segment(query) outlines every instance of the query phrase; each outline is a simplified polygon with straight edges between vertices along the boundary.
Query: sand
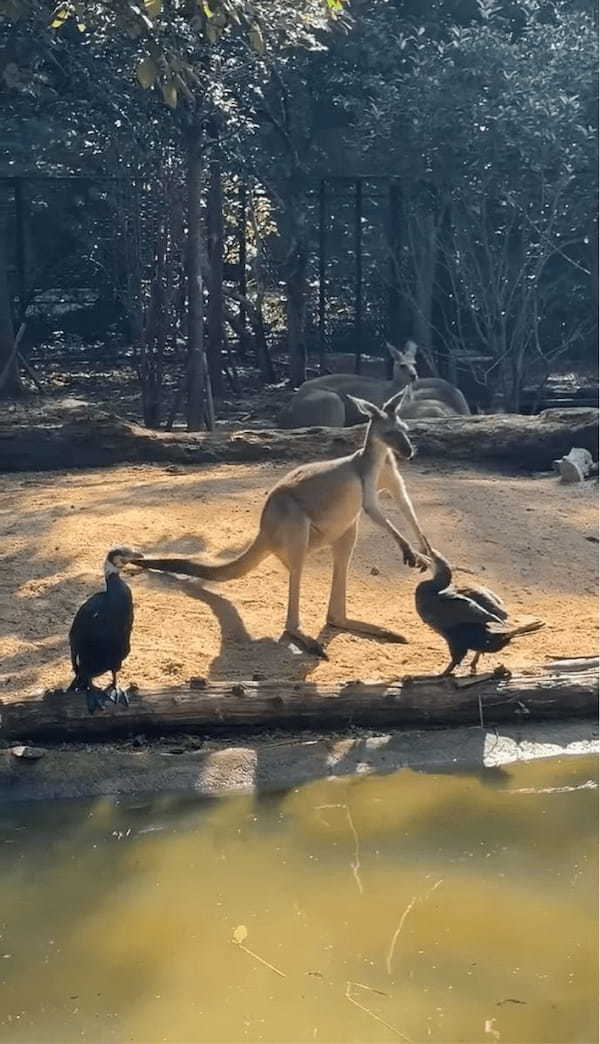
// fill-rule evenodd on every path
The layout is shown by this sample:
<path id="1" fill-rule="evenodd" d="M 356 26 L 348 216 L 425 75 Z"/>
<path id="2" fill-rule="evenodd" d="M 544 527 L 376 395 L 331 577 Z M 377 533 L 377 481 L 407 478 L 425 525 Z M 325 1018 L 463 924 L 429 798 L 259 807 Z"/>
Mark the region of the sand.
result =
<path id="1" fill-rule="evenodd" d="M 239 551 L 254 535 L 266 493 L 288 468 L 268 465 L 233 465 L 192 468 L 152 465 L 66 473 L 21 473 L 0 478 L 0 531 L 3 556 L 0 602 L 0 698 L 22 697 L 41 688 L 65 685 L 71 678 L 67 634 L 75 611 L 85 598 L 103 586 L 101 567 L 106 550 L 120 543 L 133 544 L 145 552 L 184 555 Z M 304 574 L 302 607 L 304 630 L 325 642 L 330 660 L 322 662 L 279 641 L 286 607 L 287 575 L 276 559 L 268 559 L 252 574 L 226 584 L 201 586 L 198 581 L 144 573 L 130 577 L 136 614 L 131 654 L 122 672 L 123 683 L 134 681 L 143 689 L 186 682 L 192 675 L 224 679 L 284 677 L 309 680 L 390 679 L 406 673 L 438 673 L 448 661 L 444 642 L 422 625 L 414 611 L 413 591 L 421 575 L 405 567 L 391 539 L 364 516 L 349 579 L 349 614 L 402 632 L 409 644 L 390 644 L 323 628 L 330 581 L 330 557 L 326 550 L 311 556 Z M 516 641 L 499 657 L 509 669 L 527 669 L 553 656 L 590 655 L 597 651 L 597 483 L 564 487 L 553 477 L 507 477 L 467 468 L 439 468 L 424 461 L 410 465 L 405 475 L 419 518 L 432 543 L 444 550 L 454 565 L 468 567 L 476 575 L 463 577 L 464 583 L 479 580 L 497 591 L 518 619 L 534 616 L 546 620 L 546 629 Z M 395 507 L 385 501 L 391 519 L 400 519 Z"/>

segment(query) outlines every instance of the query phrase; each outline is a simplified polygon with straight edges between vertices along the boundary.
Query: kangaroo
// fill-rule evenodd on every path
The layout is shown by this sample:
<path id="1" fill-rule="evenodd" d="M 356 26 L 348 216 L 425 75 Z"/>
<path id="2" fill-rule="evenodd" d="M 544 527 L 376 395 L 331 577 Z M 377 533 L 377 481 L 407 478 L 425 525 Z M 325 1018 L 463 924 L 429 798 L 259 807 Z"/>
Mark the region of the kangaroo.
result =
<path id="1" fill-rule="evenodd" d="M 417 345 L 409 340 L 402 351 L 387 342 L 386 347 L 393 360 L 393 376 L 392 381 L 350 374 L 332 374 L 307 381 L 296 391 L 282 419 L 283 426 L 289 428 L 320 426 L 351 426 L 362 422 L 363 418 L 353 401 L 353 396 L 363 397 L 380 408 L 390 396 L 407 386 L 411 386 L 411 396 L 400 408 L 401 415 L 409 417 L 470 415 L 469 407 L 461 391 L 443 378 L 418 378 L 416 367 Z"/>
<path id="2" fill-rule="evenodd" d="M 395 460 L 410 461 L 414 452 L 404 423 L 398 416 L 406 391 L 393 395 L 381 408 L 371 402 L 352 397 L 353 405 L 369 422 L 362 447 L 353 454 L 329 461 L 304 464 L 289 473 L 271 489 L 263 509 L 257 535 L 248 548 L 232 560 L 223 562 L 203 562 L 177 558 L 143 558 L 137 563 L 140 567 L 193 576 L 212 581 L 225 581 L 246 575 L 269 555 L 275 555 L 289 571 L 288 605 L 284 633 L 309 652 L 326 658 L 323 646 L 302 632 L 300 622 L 300 591 L 303 567 L 307 554 L 323 546 L 332 547 L 333 574 L 326 622 L 334 628 L 374 636 L 390 641 L 407 641 L 403 637 L 375 625 L 348 618 L 346 614 L 346 589 L 348 569 L 356 541 L 361 508 L 379 526 L 389 532 L 402 551 L 405 565 L 423 570 L 428 566 L 429 543 L 420 526 Z M 391 492 L 405 517 L 411 524 L 423 554 L 418 553 L 386 517 L 380 507 L 378 493 L 382 488 Z"/>

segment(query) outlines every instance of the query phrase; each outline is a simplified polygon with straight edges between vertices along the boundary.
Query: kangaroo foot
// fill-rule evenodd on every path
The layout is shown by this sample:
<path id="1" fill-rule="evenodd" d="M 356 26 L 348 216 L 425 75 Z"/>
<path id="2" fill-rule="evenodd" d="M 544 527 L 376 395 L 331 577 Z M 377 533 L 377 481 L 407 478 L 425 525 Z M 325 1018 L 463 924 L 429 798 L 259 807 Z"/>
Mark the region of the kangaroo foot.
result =
<path id="1" fill-rule="evenodd" d="M 374 637 L 387 642 L 401 644 L 408 644 L 408 639 L 402 635 L 377 625 L 358 620 L 346 618 L 340 620 L 332 617 L 328 617 L 327 622 L 328 626 L 336 629 L 364 635 Z"/>
<path id="2" fill-rule="evenodd" d="M 301 631 L 297 630 L 286 629 L 283 634 L 282 638 L 290 640 L 294 644 L 298 646 L 310 654 L 326 660 L 328 660 L 328 656 L 323 646 L 317 640 L 305 635 Z"/>

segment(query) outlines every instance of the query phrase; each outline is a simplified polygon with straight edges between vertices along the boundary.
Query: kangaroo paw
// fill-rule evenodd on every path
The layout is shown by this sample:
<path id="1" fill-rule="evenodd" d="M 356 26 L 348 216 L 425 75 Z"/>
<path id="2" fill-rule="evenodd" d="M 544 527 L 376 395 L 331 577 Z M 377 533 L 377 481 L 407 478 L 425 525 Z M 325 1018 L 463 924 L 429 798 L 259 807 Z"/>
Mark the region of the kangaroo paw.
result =
<path id="1" fill-rule="evenodd" d="M 416 551 L 412 547 L 408 546 L 403 549 L 403 557 L 404 563 L 411 568 L 418 568 L 421 572 L 424 571 L 428 568 L 430 563 L 428 558 Z"/>

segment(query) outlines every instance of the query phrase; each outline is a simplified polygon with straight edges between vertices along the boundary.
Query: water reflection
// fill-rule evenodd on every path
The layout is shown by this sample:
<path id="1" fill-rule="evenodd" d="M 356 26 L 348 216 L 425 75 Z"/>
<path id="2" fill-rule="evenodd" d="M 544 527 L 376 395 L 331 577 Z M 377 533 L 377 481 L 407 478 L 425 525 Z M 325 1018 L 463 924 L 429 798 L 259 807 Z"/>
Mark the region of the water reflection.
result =
<path id="1" fill-rule="evenodd" d="M 137 1042 L 373 1042 L 403 1039 L 415 1042 L 590 1042 L 596 1039 L 596 822 L 595 760 L 583 756 L 504 767 L 502 774 L 436 775 L 403 770 L 392 774 L 319 781 L 269 797 L 241 796 L 209 802 L 186 796 L 6 807 L 0 813 L 1 896 L 0 955 L 0 1042 L 132 1041 Z"/>

